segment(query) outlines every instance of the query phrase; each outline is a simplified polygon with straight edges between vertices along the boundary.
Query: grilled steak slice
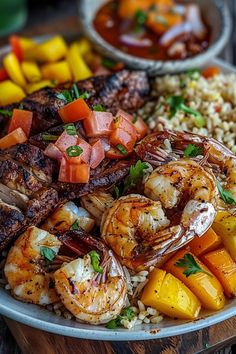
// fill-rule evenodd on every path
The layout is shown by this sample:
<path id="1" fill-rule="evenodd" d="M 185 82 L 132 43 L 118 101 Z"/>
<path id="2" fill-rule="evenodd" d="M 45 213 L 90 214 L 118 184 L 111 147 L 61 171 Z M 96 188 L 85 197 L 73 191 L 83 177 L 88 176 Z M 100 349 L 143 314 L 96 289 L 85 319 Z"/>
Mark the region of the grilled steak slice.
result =
<path id="1" fill-rule="evenodd" d="M 46 140 L 42 137 L 47 134 L 52 135 L 58 136 L 62 134 L 64 130 L 63 125 L 59 125 L 57 126 L 52 128 L 46 131 L 43 131 L 43 132 L 36 135 L 31 136 L 29 142 L 34 145 L 44 150 L 47 146 L 48 144 L 53 142 L 54 141 Z M 76 130 L 79 136 L 86 139 L 85 136 L 84 127 L 83 129 L 83 124 L 81 121 L 77 121 L 79 122 L 74 123 Z"/>
<path id="2" fill-rule="evenodd" d="M 24 215 L 19 209 L 4 202 L 0 200 L 0 251 L 4 249 L 7 244 L 11 241 L 12 237 L 12 235 L 16 234 L 19 229 L 21 228 L 23 223 L 25 219 Z"/>
<path id="3" fill-rule="evenodd" d="M 56 166 L 56 162 L 44 155 L 43 151 L 36 146 L 30 145 L 32 144 L 18 144 L 8 149 L 0 151 L 0 158 L 7 159 L 12 159 L 20 163 L 30 167 L 33 173 L 40 181 L 48 183 L 52 183 L 52 176 Z"/>
<path id="4" fill-rule="evenodd" d="M 114 113 L 115 113 L 119 107 L 130 112 L 142 106 L 148 97 L 150 88 L 148 78 L 146 73 L 142 71 L 135 71 L 123 70 L 113 74 L 94 77 L 77 82 L 78 91 L 81 92 L 89 91 L 90 97 L 87 101 L 91 107 L 96 104 L 102 104 Z M 31 134 L 32 135 L 46 130 L 61 123 L 61 119 L 58 114 L 58 109 L 67 103 L 64 99 L 57 98 L 57 94 L 63 91 L 63 88 L 45 88 L 33 93 L 21 101 L 21 103 L 25 109 L 33 111 L 33 120 Z M 0 115 L 0 135 L 5 134 L 9 119 Z M 11 109 L 19 107 L 19 103 L 5 107 L 1 107 L 1 109 Z"/>

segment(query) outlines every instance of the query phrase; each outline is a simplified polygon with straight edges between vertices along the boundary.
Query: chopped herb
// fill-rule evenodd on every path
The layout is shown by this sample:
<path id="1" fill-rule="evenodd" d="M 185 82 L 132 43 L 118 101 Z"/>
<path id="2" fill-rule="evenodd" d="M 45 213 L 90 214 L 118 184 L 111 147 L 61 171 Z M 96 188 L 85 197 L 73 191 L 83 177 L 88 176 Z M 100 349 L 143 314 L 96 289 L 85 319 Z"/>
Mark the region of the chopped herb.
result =
<path id="1" fill-rule="evenodd" d="M 0 109 L 0 114 L 4 116 L 5 117 L 11 117 L 13 113 L 11 110 Z"/>
<path id="2" fill-rule="evenodd" d="M 219 193 L 222 199 L 226 204 L 235 205 L 236 205 L 236 199 L 232 193 L 231 191 L 224 189 L 222 187 L 219 181 L 217 179 L 217 185 Z"/>
<path id="3" fill-rule="evenodd" d="M 199 116 L 195 116 L 195 125 L 199 128 L 200 128 L 204 127 L 206 123 L 204 118 L 200 115 Z"/>
<path id="4" fill-rule="evenodd" d="M 69 136 L 70 135 L 75 135 L 77 134 L 75 126 L 73 123 L 70 123 L 63 126 L 63 127 Z"/>
<path id="5" fill-rule="evenodd" d="M 131 307 L 128 307 L 123 310 L 121 315 L 118 315 L 115 319 L 108 322 L 106 326 L 106 328 L 111 329 L 116 329 L 116 328 L 121 326 L 122 325 L 121 322 L 123 319 L 126 320 L 132 320 L 135 316 L 135 314 Z"/>
<path id="6" fill-rule="evenodd" d="M 102 275 L 103 271 L 103 266 L 102 268 L 99 264 L 100 259 L 100 255 L 95 251 L 93 250 L 89 252 L 89 254 L 91 261 L 92 266 L 95 272 L 101 273 Z"/>
<path id="7" fill-rule="evenodd" d="M 105 106 L 101 104 L 96 104 L 98 105 L 95 105 L 92 107 L 94 111 L 98 111 L 102 112 L 106 111 L 106 110 Z"/>
<path id="8" fill-rule="evenodd" d="M 133 115 L 132 123 L 135 124 L 136 123 L 138 119 L 138 115 L 136 114 Z"/>
<path id="9" fill-rule="evenodd" d="M 201 272 L 211 276 L 211 274 L 202 269 L 197 263 L 194 258 L 191 254 L 187 253 L 188 254 L 185 254 L 183 258 L 179 259 L 175 264 L 175 266 L 179 267 L 186 268 L 183 273 L 186 277 L 188 277 L 193 274 L 199 273 Z"/>
<path id="10" fill-rule="evenodd" d="M 135 30 L 136 32 L 140 32 L 142 29 L 147 20 L 148 16 L 145 12 L 139 9 L 140 10 L 137 10 L 134 16 L 135 26 Z"/>
<path id="11" fill-rule="evenodd" d="M 180 88 L 183 89 L 186 87 L 186 81 L 182 79 L 180 81 Z"/>
<path id="12" fill-rule="evenodd" d="M 68 103 L 72 102 L 73 100 L 73 98 L 70 91 L 69 90 L 65 90 L 61 92 L 57 94 L 56 93 L 56 97 L 59 99 L 61 99 L 67 102 Z"/>
<path id="13" fill-rule="evenodd" d="M 87 99 L 90 97 L 90 94 L 86 91 L 81 94 L 80 93 L 78 98 Z"/>
<path id="14" fill-rule="evenodd" d="M 121 144 L 117 144 L 116 147 L 121 153 L 121 154 L 126 155 L 127 153 L 127 149 Z"/>
<path id="15" fill-rule="evenodd" d="M 76 84 L 74 83 L 72 87 L 73 92 L 73 96 L 77 99 L 80 97 L 78 89 Z"/>
<path id="16" fill-rule="evenodd" d="M 182 96 L 170 96 L 167 100 L 167 102 L 170 106 L 170 116 L 168 117 L 172 118 L 179 110 L 185 111 L 183 112 L 194 115 L 196 117 L 200 117 L 202 118 L 201 114 L 197 111 L 185 105 L 185 104 L 184 100 Z"/>
<path id="17" fill-rule="evenodd" d="M 125 182 L 124 189 L 122 194 L 126 193 L 129 190 L 133 187 L 136 186 L 137 182 L 143 178 L 145 169 L 149 168 L 148 167 L 148 165 L 146 163 L 139 160 L 138 160 L 135 165 L 130 167 L 129 175 L 126 181 Z"/>
<path id="18" fill-rule="evenodd" d="M 74 230 L 78 230 L 80 228 L 79 225 L 79 220 L 77 220 L 79 219 L 75 220 L 73 224 L 71 225 L 70 229 Z"/>
<path id="19" fill-rule="evenodd" d="M 194 144 L 189 144 L 184 151 L 184 156 L 187 157 L 195 157 L 201 155 L 202 155 L 203 151 L 201 147 L 193 145 Z"/>
<path id="20" fill-rule="evenodd" d="M 65 90 L 57 94 L 56 93 L 56 97 L 65 101 L 68 103 L 70 103 L 74 100 L 79 98 L 88 99 L 89 97 L 89 93 L 85 91 L 84 93 L 80 94 L 79 92 L 76 84 L 73 84 L 72 89 L 70 90 Z"/>
<path id="21" fill-rule="evenodd" d="M 113 69 L 117 64 L 118 63 L 113 60 L 109 58 L 104 57 L 102 60 L 102 64 L 105 68 L 109 69 Z"/>
<path id="22" fill-rule="evenodd" d="M 83 151 L 83 150 L 80 146 L 74 145 L 75 146 L 71 146 L 66 149 L 66 152 L 69 157 L 75 157 L 81 155 L 81 154 Z"/>
<path id="23" fill-rule="evenodd" d="M 40 253 L 43 258 L 48 261 L 52 261 L 55 257 L 56 256 L 56 252 L 52 249 L 48 247 L 42 246 L 40 248 Z"/>
<path id="24" fill-rule="evenodd" d="M 120 195 L 121 197 L 121 192 L 118 186 L 115 186 L 114 188 L 115 198 L 118 199 L 119 199 Z"/>
<path id="25" fill-rule="evenodd" d="M 22 103 L 20 103 L 18 109 L 20 110 L 24 110 L 24 107 Z"/>
<path id="26" fill-rule="evenodd" d="M 200 77 L 201 73 L 199 69 L 191 69 L 187 71 L 187 75 L 190 79 L 194 80 L 198 80 Z"/>
<path id="27" fill-rule="evenodd" d="M 55 141 L 59 138 L 58 137 L 57 135 L 49 134 L 42 134 L 42 139 L 45 141 Z"/>
<path id="28" fill-rule="evenodd" d="M 163 16 L 159 15 L 155 16 L 155 21 L 161 24 L 166 27 L 170 26 L 169 25 L 167 21 Z"/>

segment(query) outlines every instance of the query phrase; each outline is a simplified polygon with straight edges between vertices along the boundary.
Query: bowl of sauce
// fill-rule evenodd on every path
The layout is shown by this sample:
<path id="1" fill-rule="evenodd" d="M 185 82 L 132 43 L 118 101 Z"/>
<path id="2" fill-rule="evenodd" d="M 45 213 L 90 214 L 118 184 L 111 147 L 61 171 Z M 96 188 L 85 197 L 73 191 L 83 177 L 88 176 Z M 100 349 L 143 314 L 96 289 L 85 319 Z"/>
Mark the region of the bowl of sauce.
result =
<path id="1" fill-rule="evenodd" d="M 124 62 L 129 68 L 147 70 L 151 75 L 178 72 L 202 65 L 220 52 L 229 38 L 231 26 L 229 11 L 223 0 L 195 0 L 189 1 L 185 0 L 179 1 L 169 0 L 79 0 L 79 18 L 85 33 L 103 55 L 110 57 L 115 60 Z"/>

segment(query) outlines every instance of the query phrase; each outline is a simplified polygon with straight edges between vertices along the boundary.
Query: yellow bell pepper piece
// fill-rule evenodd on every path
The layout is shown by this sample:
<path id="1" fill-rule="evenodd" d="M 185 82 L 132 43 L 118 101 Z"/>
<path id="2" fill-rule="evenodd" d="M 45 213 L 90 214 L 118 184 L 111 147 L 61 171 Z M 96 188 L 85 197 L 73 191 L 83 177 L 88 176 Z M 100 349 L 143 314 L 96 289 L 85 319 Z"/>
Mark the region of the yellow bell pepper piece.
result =
<path id="1" fill-rule="evenodd" d="M 76 44 L 75 43 L 70 46 L 70 47 L 68 51 L 67 58 L 68 63 L 72 73 L 73 77 L 74 80 L 77 81 L 81 80 L 86 79 L 92 76 L 92 72 L 91 71 L 82 57 L 79 52 Z"/>
<path id="2" fill-rule="evenodd" d="M 62 83 L 70 81 L 72 81 L 72 77 L 70 69 L 68 64 L 67 61 L 61 61 L 59 62 L 46 64 L 41 67 L 41 70 L 43 78 L 45 79 L 54 80 L 58 82 L 56 83 Z"/>
<path id="3" fill-rule="evenodd" d="M 236 262 L 236 216 L 234 216 L 228 212 L 226 211 L 222 211 L 218 212 L 215 220 L 212 226 L 213 230 L 220 236 L 225 247 L 230 254 L 233 260 Z"/>
<path id="4" fill-rule="evenodd" d="M 37 45 L 37 46 L 32 48 L 32 52 L 31 54 L 34 59 L 40 62 L 52 62 L 57 61 L 65 57 L 67 53 L 67 47 L 66 43 L 62 37 L 60 36 L 56 36 L 44 42 Z M 30 54 L 30 51 L 28 51 L 28 54 Z"/>
<path id="5" fill-rule="evenodd" d="M 26 91 L 29 95 L 30 94 L 43 88 L 48 87 L 54 87 L 55 85 L 52 81 L 48 80 L 44 80 L 40 81 L 36 83 L 28 84 L 26 87 Z"/>
<path id="6" fill-rule="evenodd" d="M 35 82 L 40 81 L 42 76 L 39 68 L 36 62 L 30 61 L 23 61 L 21 64 L 21 68 L 24 75 L 29 82 Z"/>
<path id="7" fill-rule="evenodd" d="M 145 287 L 142 295 L 141 300 L 146 306 L 150 306 L 167 315 L 171 317 L 175 317 L 183 319 L 196 319 L 198 315 L 201 308 L 201 304 L 194 294 L 179 280 L 172 275 L 163 270 L 155 268 L 150 274 L 148 283 Z"/>
<path id="8" fill-rule="evenodd" d="M 20 86 L 23 87 L 26 85 L 26 82 L 21 69 L 20 64 L 15 54 L 13 53 L 8 53 L 3 59 L 3 65 L 9 76 L 12 80 L 13 81 Z"/>
<path id="9" fill-rule="evenodd" d="M 0 105 L 2 106 L 17 102 L 21 101 L 26 95 L 25 94 L 21 87 L 20 87 L 13 82 L 9 80 L 4 81 L 0 82 L 0 93 L 1 91 L 0 98 Z"/>
<path id="10" fill-rule="evenodd" d="M 174 255 L 164 266 L 164 269 L 169 272 L 185 284 L 197 297 L 200 301 L 203 307 L 209 310 L 219 310 L 223 308 L 225 304 L 225 299 L 222 286 L 219 281 L 201 261 L 195 256 L 189 252 L 185 250 L 179 250 Z M 190 254 L 198 265 L 205 273 L 201 272 L 195 273 L 197 274 L 192 274 L 187 277 L 183 274 L 186 268 L 177 266 L 175 265 L 177 261 L 184 258 L 186 254 Z"/>

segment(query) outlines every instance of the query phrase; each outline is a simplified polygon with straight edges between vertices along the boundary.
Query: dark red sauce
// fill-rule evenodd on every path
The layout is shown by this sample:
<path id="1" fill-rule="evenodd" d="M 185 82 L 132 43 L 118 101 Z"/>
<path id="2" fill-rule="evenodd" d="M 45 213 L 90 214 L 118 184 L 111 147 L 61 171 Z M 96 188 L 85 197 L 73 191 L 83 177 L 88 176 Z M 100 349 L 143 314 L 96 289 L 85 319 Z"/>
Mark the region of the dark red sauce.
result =
<path id="1" fill-rule="evenodd" d="M 191 31 L 187 32 L 183 31 L 180 35 L 176 36 L 164 44 L 161 43 L 164 34 L 158 34 L 151 29 L 146 23 L 143 25 L 137 25 L 137 17 L 129 18 L 121 18 L 118 13 L 119 1 L 110 1 L 99 9 L 94 20 L 94 26 L 96 30 L 100 35 L 104 39 L 113 46 L 128 54 L 138 57 L 155 60 L 174 60 L 183 59 L 194 56 L 206 50 L 209 45 L 210 37 L 210 29 L 201 14 L 202 23 L 204 24 L 205 30 L 204 36 L 198 37 Z M 152 11 L 151 7 L 149 11 Z"/>

